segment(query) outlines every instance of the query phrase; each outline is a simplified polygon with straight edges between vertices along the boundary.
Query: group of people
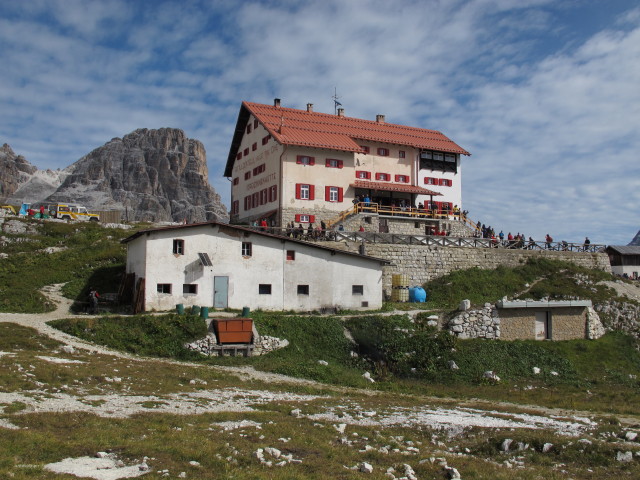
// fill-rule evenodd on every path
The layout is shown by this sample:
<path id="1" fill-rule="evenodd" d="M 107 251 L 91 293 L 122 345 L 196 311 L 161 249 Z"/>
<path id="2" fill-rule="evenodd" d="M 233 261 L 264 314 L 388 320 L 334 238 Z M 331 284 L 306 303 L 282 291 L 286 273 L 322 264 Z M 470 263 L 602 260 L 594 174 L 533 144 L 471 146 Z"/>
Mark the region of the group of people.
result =
<path id="1" fill-rule="evenodd" d="M 408 199 L 390 199 L 376 198 L 372 199 L 368 194 L 363 195 L 356 195 L 353 200 L 353 204 L 359 206 L 365 211 L 374 207 L 381 211 L 391 210 L 391 215 L 409 215 L 430 216 L 433 218 L 446 216 L 447 218 L 451 216 L 455 219 L 465 218 L 469 211 L 461 211 L 457 204 L 452 207 L 445 202 L 439 206 L 434 202 L 419 203 L 413 208 Z"/>
<path id="2" fill-rule="evenodd" d="M 321 221 L 315 228 L 313 223 L 309 223 L 306 229 L 301 223 L 296 227 L 294 222 L 292 221 L 286 225 L 285 235 L 291 238 L 309 240 L 322 240 L 327 239 L 332 236 L 332 231 L 327 231 L 327 227 L 324 221 Z"/>
<path id="3" fill-rule="evenodd" d="M 494 228 L 490 226 L 486 226 L 479 221 L 477 221 L 478 228 L 475 233 L 475 238 L 486 238 L 491 239 L 492 245 L 496 247 L 501 246 L 509 248 L 521 248 L 532 249 L 536 247 L 536 242 L 531 236 L 526 241 L 526 236 L 519 232 L 514 236 L 510 231 L 506 236 L 502 230 L 496 235 Z M 547 233 L 545 236 L 544 248 L 549 250 L 558 249 L 565 251 L 569 251 L 569 243 L 563 240 L 557 248 L 553 246 L 554 239 Z M 584 252 L 590 248 L 591 240 L 586 236 L 581 248 Z"/>

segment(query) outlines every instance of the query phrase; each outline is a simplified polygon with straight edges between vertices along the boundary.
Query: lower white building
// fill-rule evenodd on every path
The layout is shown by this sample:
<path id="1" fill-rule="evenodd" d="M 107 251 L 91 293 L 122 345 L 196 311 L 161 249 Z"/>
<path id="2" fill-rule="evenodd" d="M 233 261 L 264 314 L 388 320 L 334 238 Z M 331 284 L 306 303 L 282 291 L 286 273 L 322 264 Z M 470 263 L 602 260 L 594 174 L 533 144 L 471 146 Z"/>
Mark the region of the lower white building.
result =
<path id="1" fill-rule="evenodd" d="M 348 309 L 376 309 L 382 307 L 382 266 L 388 262 L 382 259 L 357 254 L 243 227 L 213 222 L 142 230 L 123 240 L 127 247 L 127 274 L 135 275 L 136 292 L 134 296 L 139 311 L 166 310 L 175 309 L 177 304 L 205 306 L 217 308 L 309 311 L 331 308 Z"/>

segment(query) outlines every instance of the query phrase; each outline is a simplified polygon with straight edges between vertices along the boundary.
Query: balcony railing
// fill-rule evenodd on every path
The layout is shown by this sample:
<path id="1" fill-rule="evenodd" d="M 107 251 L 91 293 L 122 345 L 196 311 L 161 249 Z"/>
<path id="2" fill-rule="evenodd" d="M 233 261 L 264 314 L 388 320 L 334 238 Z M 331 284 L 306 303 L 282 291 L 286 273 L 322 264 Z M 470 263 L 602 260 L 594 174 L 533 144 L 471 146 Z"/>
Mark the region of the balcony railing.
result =
<path id="1" fill-rule="evenodd" d="M 326 230 L 302 228 L 296 227 L 292 229 L 275 227 L 249 227 L 255 230 L 304 241 L 314 242 L 323 241 L 336 242 L 345 241 L 365 243 L 435 246 L 446 247 L 491 248 L 510 250 L 539 250 L 573 252 L 583 252 L 597 253 L 604 252 L 606 245 L 564 242 L 551 242 L 531 240 L 524 240 L 501 241 L 497 239 L 469 237 L 458 237 L 434 235 L 415 235 L 371 232 L 345 231 L 333 229 Z"/>

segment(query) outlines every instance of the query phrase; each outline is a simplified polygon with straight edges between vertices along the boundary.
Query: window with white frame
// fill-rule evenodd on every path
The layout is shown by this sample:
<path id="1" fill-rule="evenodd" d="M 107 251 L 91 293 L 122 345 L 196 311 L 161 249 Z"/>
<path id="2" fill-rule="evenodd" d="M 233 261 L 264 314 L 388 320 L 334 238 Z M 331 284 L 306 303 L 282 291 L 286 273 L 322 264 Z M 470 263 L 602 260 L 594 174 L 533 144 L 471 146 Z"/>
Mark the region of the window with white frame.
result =
<path id="1" fill-rule="evenodd" d="M 252 255 L 252 243 L 250 242 L 242 242 L 241 252 L 243 257 L 251 257 Z"/>
<path id="2" fill-rule="evenodd" d="M 171 294 L 171 290 L 172 284 L 158 283 L 157 286 L 157 293 L 166 294 Z"/>

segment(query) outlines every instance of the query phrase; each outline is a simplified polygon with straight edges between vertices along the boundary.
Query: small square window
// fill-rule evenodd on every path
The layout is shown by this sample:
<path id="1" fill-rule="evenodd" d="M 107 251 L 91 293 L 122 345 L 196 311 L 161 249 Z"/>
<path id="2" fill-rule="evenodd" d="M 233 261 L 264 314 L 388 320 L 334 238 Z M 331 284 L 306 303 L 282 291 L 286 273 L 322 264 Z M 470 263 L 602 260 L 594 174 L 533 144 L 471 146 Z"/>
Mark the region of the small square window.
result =
<path id="1" fill-rule="evenodd" d="M 197 290 L 198 285 L 196 284 L 183 284 L 183 294 L 197 294 Z"/>
<path id="2" fill-rule="evenodd" d="M 244 156 L 250 155 L 249 154 L 249 148 L 248 147 L 243 150 Z"/>
<path id="3" fill-rule="evenodd" d="M 164 284 L 158 283 L 157 286 L 157 291 L 158 293 L 167 294 L 171 294 L 171 284 Z"/>
<path id="4" fill-rule="evenodd" d="M 255 130 L 257 128 L 259 124 L 258 119 L 254 119 L 254 121 L 253 126 Z"/>
<path id="5" fill-rule="evenodd" d="M 355 295 L 363 295 L 364 292 L 363 285 L 352 285 L 352 294 Z"/>
<path id="6" fill-rule="evenodd" d="M 239 183 L 239 177 L 235 177 L 233 180 L 233 185 L 238 185 Z"/>
<path id="7" fill-rule="evenodd" d="M 405 151 L 401 150 L 399 152 L 399 158 L 405 158 L 406 154 L 405 155 Z"/>
<path id="8" fill-rule="evenodd" d="M 309 285 L 298 285 L 297 287 L 297 291 L 298 295 L 309 295 Z"/>
<path id="9" fill-rule="evenodd" d="M 385 148 L 378 148 L 377 151 L 378 155 L 381 156 L 389 156 L 389 149 Z"/>
<path id="10" fill-rule="evenodd" d="M 178 255 L 184 255 L 184 240 L 180 239 L 174 239 L 173 242 L 173 254 Z"/>
<path id="11" fill-rule="evenodd" d="M 252 243 L 250 242 L 242 242 L 242 256 L 245 257 L 251 257 L 252 255 Z"/>
<path id="12" fill-rule="evenodd" d="M 271 295 L 271 284 L 259 284 L 259 294 L 262 295 Z"/>
<path id="13" fill-rule="evenodd" d="M 291 261 L 295 260 L 295 250 L 287 250 L 286 253 L 286 259 Z"/>
<path id="14" fill-rule="evenodd" d="M 370 147 L 368 146 L 363 146 L 361 147 L 364 153 L 366 154 L 370 153 Z"/>

